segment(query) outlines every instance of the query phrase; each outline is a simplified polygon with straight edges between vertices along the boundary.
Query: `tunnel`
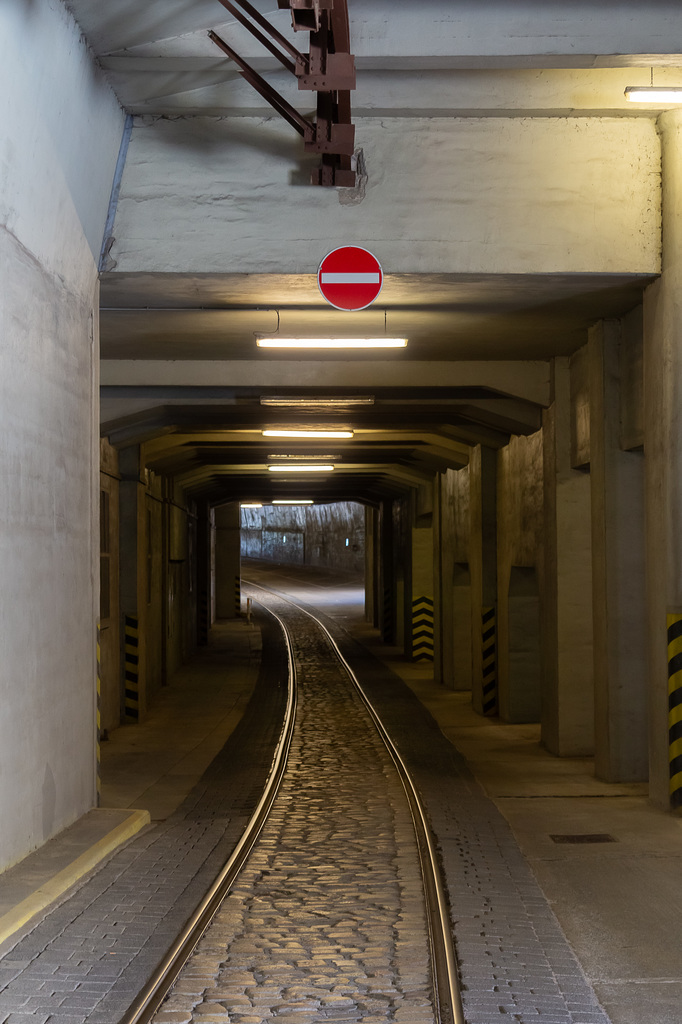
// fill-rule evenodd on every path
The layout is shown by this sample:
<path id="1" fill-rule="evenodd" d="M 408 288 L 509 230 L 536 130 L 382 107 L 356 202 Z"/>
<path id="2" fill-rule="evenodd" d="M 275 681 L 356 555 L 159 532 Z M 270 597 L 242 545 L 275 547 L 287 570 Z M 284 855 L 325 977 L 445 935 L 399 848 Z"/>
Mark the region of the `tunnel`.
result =
<path id="1" fill-rule="evenodd" d="M 597 835 L 602 797 L 652 817 L 647 842 L 677 824 L 682 803 L 682 599 L 680 466 L 682 117 L 682 23 L 674 3 L 570 3 L 348 0 L 350 38 L 322 55 L 344 73 L 327 93 L 296 49 L 340 0 L 244 4 L 285 43 L 279 58 L 222 1 L 97 5 L 88 0 L 10 0 L 0 14 L 0 70 L 8 103 L 0 128 L 0 473 L 2 714 L 0 718 L 0 873 L 8 872 L 102 806 L 103 746 L 154 721 L 175 679 L 248 615 L 244 580 L 265 565 L 299 579 L 358 586 L 356 634 L 436 707 L 457 708 L 465 757 L 484 778 L 510 736 L 519 742 L 516 766 L 543 765 L 532 800 L 547 797 L 566 764 L 579 766 Z M 324 291 L 324 260 L 348 248 L 368 253 L 380 288 L 366 304 L 337 305 Z"/>

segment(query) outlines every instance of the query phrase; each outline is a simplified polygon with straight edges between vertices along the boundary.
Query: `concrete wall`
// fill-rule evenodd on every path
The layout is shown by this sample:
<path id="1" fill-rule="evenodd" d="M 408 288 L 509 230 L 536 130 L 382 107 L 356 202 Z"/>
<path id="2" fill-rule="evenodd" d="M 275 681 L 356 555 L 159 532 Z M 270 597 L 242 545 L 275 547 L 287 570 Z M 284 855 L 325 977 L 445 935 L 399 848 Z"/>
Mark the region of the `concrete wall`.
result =
<path id="1" fill-rule="evenodd" d="M 540 621 L 540 592 L 539 569 L 541 554 L 543 522 L 543 440 L 541 431 L 533 435 L 512 437 L 509 443 L 498 454 L 497 518 L 498 530 L 497 669 L 499 710 L 501 719 L 512 722 L 539 721 L 541 704 Z"/>
<path id="2" fill-rule="evenodd" d="M 543 417 L 543 470 L 545 515 L 542 560 L 542 625 L 544 685 L 542 707 L 542 736 L 544 745 L 552 752 L 564 756 L 582 756 L 594 753 L 594 686 L 593 663 L 591 492 L 589 469 L 589 419 L 579 415 L 585 403 L 580 393 L 588 386 L 583 377 L 583 360 L 558 358 L 554 362 L 554 401 Z M 580 384 L 571 379 L 575 366 Z"/>
<path id="3" fill-rule="evenodd" d="M 242 555 L 285 564 L 304 565 L 338 569 L 343 572 L 363 573 L 365 566 L 365 523 L 363 506 L 353 502 L 339 502 L 326 505 L 304 506 L 266 506 L 260 509 L 241 509 Z"/>
<path id="4" fill-rule="evenodd" d="M 118 452 L 103 439 L 100 443 L 101 468 L 100 473 L 100 665 L 101 691 L 101 729 L 109 731 L 119 725 L 121 719 L 120 632 L 119 563 L 119 467 Z"/>
<path id="5" fill-rule="evenodd" d="M 4 101 L 0 129 L 0 403 L 0 560 L 3 582 L 0 591 L 0 648 L 2 652 L 0 742 L 0 869 L 16 861 L 92 807 L 95 794 L 95 646 L 99 573 L 97 381 L 98 342 L 96 324 L 98 258 L 124 118 L 107 84 L 94 66 L 75 24 L 59 2 L 36 0 L 30 4 L 13 2 L 0 7 L 0 88 Z"/>
<path id="6" fill-rule="evenodd" d="M 137 446 L 129 446 L 116 453 L 118 508 L 110 508 L 118 527 L 117 547 L 119 570 L 116 608 L 112 608 L 110 622 L 117 617 L 121 632 L 125 632 L 126 622 L 137 631 L 131 646 L 125 635 L 120 646 L 136 659 L 131 670 L 136 678 L 130 679 L 124 663 L 118 669 L 111 643 L 102 646 L 102 674 L 111 684 L 111 695 L 107 686 L 108 728 L 112 728 L 124 721 L 142 720 L 162 689 L 198 643 L 198 557 L 196 508 L 174 480 L 150 471 L 144 464 L 144 450 Z M 111 448 L 103 441 L 108 462 L 112 462 Z M 203 586 L 208 587 L 208 551 Z M 118 717 L 113 690 L 115 684 L 118 692 Z"/>
<path id="7" fill-rule="evenodd" d="M 471 576 L 472 559 L 480 567 L 480 552 L 472 551 L 472 532 L 470 498 L 470 474 L 468 466 L 460 470 L 447 470 L 441 485 L 441 533 L 442 543 L 441 584 L 442 604 L 441 619 L 443 628 L 441 679 L 444 685 L 456 690 L 469 690 L 472 686 L 472 631 L 473 613 Z"/>
<path id="8" fill-rule="evenodd" d="M 516 119 L 362 118 L 356 143 L 364 148 L 369 177 L 366 199 L 358 205 L 341 205 L 337 193 L 290 186 L 307 178 L 298 137 L 282 120 L 246 118 L 138 119 L 133 133 L 114 231 L 117 240 L 111 253 L 117 271 L 277 273 L 313 273 L 332 236 L 338 246 L 362 239 L 393 272 L 505 273 L 594 272 L 657 272 L 660 254 L 660 147 L 654 124 L 645 118 L 520 118 Z"/>

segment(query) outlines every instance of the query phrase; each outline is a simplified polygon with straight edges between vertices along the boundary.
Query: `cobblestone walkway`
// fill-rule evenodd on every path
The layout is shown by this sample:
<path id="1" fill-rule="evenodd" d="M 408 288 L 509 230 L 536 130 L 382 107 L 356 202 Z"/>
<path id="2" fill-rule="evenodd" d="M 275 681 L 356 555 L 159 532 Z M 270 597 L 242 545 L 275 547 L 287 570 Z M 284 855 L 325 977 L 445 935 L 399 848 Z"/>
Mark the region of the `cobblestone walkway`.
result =
<path id="1" fill-rule="evenodd" d="M 300 693 L 296 727 L 288 771 L 269 820 L 244 871 L 155 1020 L 157 1024 L 179 1024 L 190 1021 L 255 1024 L 272 1019 L 279 1024 L 310 1024 L 314 1021 L 414 1024 L 433 1024 L 428 951 L 420 870 L 410 813 L 398 775 L 362 703 L 323 638 L 313 635 L 309 621 L 298 613 L 293 626 Z"/>
<path id="2" fill-rule="evenodd" d="M 268 619 L 263 622 L 264 642 L 271 652 L 267 664 L 262 664 L 254 696 L 231 738 L 177 812 L 166 821 L 144 831 L 123 848 L 0 959 L 0 1024 L 117 1024 L 229 857 L 260 797 L 266 777 L 268 756 L 278 735 L 283 713 L 285 688 L 278 681 L 286 676 L 286 658 L 279 627 Z"/>

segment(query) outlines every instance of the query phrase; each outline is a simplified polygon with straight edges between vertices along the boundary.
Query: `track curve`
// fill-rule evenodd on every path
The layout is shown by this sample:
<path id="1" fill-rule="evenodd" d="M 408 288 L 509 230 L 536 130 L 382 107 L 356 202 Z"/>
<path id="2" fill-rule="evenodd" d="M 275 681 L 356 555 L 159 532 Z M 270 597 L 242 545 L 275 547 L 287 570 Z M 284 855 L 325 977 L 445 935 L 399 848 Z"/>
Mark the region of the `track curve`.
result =
<path id="1" fill-rule="evenodd" d="M 151 1020 L 162 1003 L 157 1020 L 225 1021 L 252 1024 L 271 1020 L 301 1024 L 363 1020 L 375 1024 L 464 1024 L 446 900 L 426 815 L 406 767 L 356 677 L 324 623 L 285 596 L 254 583 L 261 604 L 278 620 L 287 640 L 291 694 L 286 725 L 271 776 L 278 776 L 269 797 L 264 797 L 248 833 L 158 971 L 121 1023 L 135 1024 Z"/>

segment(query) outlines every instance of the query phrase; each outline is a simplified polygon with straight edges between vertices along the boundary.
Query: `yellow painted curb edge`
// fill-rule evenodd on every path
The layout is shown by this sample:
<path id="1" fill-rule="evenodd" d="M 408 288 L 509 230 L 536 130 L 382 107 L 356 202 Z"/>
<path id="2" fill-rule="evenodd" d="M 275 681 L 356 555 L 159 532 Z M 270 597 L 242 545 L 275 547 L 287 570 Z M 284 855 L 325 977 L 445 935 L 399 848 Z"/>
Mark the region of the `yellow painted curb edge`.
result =
<path id="1" fill-rule="evenodd" d="M 150 813 L 146 810 L 134 810 L 127 819 L 111 831 L 65 868 L 46 882 L 12 909 L 0 917 L 0 945 L 26 924 L 37 914 L 44 910 L 120 845 L 150 823 Z"/>

